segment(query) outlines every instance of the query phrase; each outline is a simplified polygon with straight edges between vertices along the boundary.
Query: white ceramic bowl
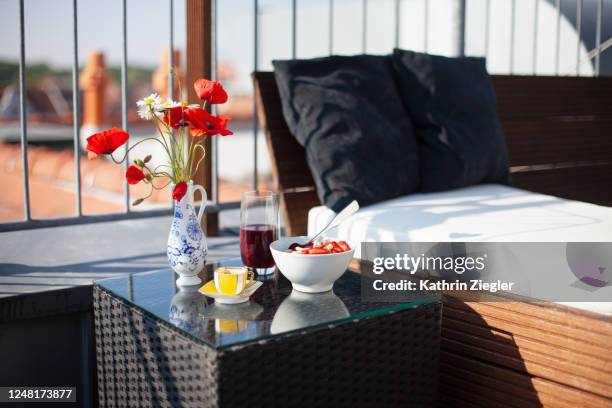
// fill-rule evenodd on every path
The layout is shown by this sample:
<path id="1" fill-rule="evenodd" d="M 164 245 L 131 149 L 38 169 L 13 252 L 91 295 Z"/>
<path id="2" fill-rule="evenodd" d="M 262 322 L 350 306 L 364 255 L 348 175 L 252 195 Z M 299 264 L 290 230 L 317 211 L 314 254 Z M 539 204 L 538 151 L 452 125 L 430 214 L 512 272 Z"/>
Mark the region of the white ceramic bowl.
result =
<path id="1" fill-rule="evenodd" d="M 295 242 L 306 242 L 309 238 L 305 236 L 297 237 L 285 237 L 273 242 L 270 246 L 271 252 L 277 266 L 282 274 L 290 280 L 295 290 L 308 293 L 316 293 L 325 292 L 331 290 L 335 281 L 345 272 L 353 256 L 354 250 L 354 246 L 350 243 L 351 249 L 345 252 L 332 254 L 311 255 L 291 253 L 287 252 L 288 247 Z"/>

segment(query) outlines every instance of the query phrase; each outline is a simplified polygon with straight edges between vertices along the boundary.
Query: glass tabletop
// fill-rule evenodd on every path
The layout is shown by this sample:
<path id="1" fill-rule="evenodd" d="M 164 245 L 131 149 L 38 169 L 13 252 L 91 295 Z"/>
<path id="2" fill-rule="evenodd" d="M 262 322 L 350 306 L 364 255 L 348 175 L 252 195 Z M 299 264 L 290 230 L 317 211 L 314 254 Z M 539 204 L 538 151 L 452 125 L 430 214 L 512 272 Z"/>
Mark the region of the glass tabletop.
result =
<path id="1" fill-rule="evenodd" d="M 361 278 L 359 274 L 348 271 L 335 283 L 332 291 L 318 294 L 309 294 L 292 290 L 291 283 L 277 270 L 273 275 L 256 277 L 264 283 L 251 297 L 248 302 L 234 305 L 220 304 L 198 292 L 199 286 L 177 287 L 175 282 L 177 275 L 169 269 L 96 280 L 97 285 L 155 318 L 170 324 L 194 339 L 217 349 L 268 339 L 276 336 L 316 329 L 330 325 L 378 315 L 438 301 L 439 295 L 416 294 L 410 300 L 399 303 L 378 303 L 361 300 Z M 214 269 L 221 266 L 241 266 L 240 259 L 208 264 L 200 274 L 203 284 L 211 279 Z"/>

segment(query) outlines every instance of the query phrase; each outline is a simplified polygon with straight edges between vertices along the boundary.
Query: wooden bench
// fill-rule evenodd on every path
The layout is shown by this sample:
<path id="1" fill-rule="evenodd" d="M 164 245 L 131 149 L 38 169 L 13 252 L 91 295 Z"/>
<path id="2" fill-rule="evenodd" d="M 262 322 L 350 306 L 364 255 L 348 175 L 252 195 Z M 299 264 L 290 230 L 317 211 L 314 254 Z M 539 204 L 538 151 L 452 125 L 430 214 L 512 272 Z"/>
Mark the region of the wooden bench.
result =
<path id="1" fill-rule="evenodd" d="M 593 78 L 577 77 L 492 76 L 497 99 L 498 110 L 508 147 L 513 183 L 515 187 L 566 198 L 612 206 L 612 77 Z M 304 149 L 292 136 L 283 117 L 278 89 L 272 72 L 255 72 L 253 76 L 255 84 L 259 120 L 265 132 L 270 152 L 275 186 L 280 195 L 285 226 L 289 235 L 301 235 L 306 233 L 308 209 L 320 205 L 310 171 L 306 163 Z"/>
<path id="2" fill-rule="evenodd" d="M 579 407 L 612 407 L 612 318 L 550 303 L 527 300 L 510 302 L 471 302 L 448 298 L 444 303 L 439 398 L 442 406 Z M 514 187 L 571 199 L 612 206 L 612 78 L 505 76 L 493 76 L 499 115 L 506 138 Z M 283 117 L 279 93 L 273 72 L 257 72 L 253 74 L 260 122 L 265 131 L 270 153 L 275 186 L 280 195 L 282 215 L 288 235 L 306 234 L 308 210 L 320 204 L 303 149 L 292 136 Z"/>

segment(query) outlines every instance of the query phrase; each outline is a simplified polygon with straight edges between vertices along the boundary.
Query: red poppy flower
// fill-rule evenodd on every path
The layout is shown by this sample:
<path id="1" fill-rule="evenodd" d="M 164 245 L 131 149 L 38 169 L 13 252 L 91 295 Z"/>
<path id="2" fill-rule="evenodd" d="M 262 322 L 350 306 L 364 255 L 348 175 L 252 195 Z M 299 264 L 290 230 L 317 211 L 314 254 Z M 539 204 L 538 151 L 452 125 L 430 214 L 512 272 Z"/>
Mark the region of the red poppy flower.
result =
<path id="1" fill-rule="evenodd" d="M 192 137 L 209 136 L 213 136 L 219 134 L 223 136 L 234 134 L 234 133 L 227 129 L 227 125 L 231 117 L 227 116 L 215 116 L 210 114 L 203 109 L 199 108 L 185 110 L 185 116 L 191 125 L 190 133 Z"/>
<path id="2" fill-rule="evenodd" d="M 214 120 L 214 116 L 209 113 L 201 108 L 195 108 L 186 110 L 185 114 L 186 120 L 190 123 L 192 128 L 190 132 L 192 136 L 201 136 L 206 135 L 206 131 L 208 130 L 209 123 Z"/>
<path id="3" fill-rule="evenodd" d="M 215 116 L 216 120 L 211 123 L 212 127 L 210 130 L 211 134 L 210 135 L 220 134 L 222 136 L 232 135 L 234 133 L 227 128 L 228 124 L 232 117 L 225 115 L 219 115 Z"/>
<path id="4" fill-rule="evenodd" d="M 164 123 L 168 124 L 170 126 L 175 129 L 177 129 L 183 126 L 186 126 L 184 113 L 186 108 L 183 106 L 177 106 L 169 108 L 164 110 L 163 119 Z"/>
<path id="5" fill-rule="evenodd" d="M 89 158 L 91 159 L 95 157 L 99 154 L 111 154 L 128 140 L 129 136 L 123 129 L 113 128 L 112 129 L 97 133 L 87 138 L 87 149 L 89 152 Z"/>
<path id="6" fill-rule="evenodd" d="M 129 184 L 133 184 L 131 185 L 137 184 L 145 178 L 145 175 L 141 169 L 133 165 L 130 165 L 127 170 L 125 175 L 127 180 Z"/>
<path id="7" fill-rule="evenodd" d="M 177 184 L 176 184 L 173 190 L 172 195 L 173 199 L 177 201 L 180 201 L 186 193 L 187 191 L 187 183 L 185 182 L 181 182 Z"/>
<path id="8" fill-rule="evenodd" d="M 212 104 L 223 104 L 228 100 L 228 96 L 226 92 L 220 82 L 212 81 L 205 79 L 199 79 L 194 82 L 194 88 L 196 93 L 201 100 L 206 100 Z"/>

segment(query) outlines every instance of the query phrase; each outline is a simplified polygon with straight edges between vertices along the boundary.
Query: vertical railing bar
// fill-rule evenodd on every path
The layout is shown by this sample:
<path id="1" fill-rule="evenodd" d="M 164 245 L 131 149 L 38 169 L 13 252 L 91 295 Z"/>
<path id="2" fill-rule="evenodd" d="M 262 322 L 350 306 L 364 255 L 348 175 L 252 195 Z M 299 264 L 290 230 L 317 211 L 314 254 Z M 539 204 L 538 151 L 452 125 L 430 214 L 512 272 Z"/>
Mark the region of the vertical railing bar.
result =
<path id="1" fill-rule="evenodd" d="M 127 71 L 128 67 L 127 62 L 127 0 L 122 0 L 122 50 L 121 73 L 121 98 L 122 108 L 121 112 L 122 116 L 122 128 L 127 132 L 129 132 L 128 125 L 128 86 Z M 130 213 L 130 200 L 129 185 L 126 179 L 124 177 L 124 204 L 126 213 Z M 129 164 L 128 152 L 129 148 L 129 139 L 125 146 L 125 160 L 123 164 L 124 171 L 127 171 Z"/>
<path id="2" fill-rule="evenodd" d="M 488 60 L 489 53 L 490 33 L 490 0 L 486 0 L 485 7 L 485 27 L 484 42 L 485 40 L 484 49 L 484 54 L 486 59 Z M 487 64 L 488 66 L 488 62 L 487 60 Z"/>
<path id="3" fill-rule="evenodd" d="M 297 0 L 292 0 L 292 7 L 291 11 L 292 15 L 292 59 L 296 59 L 297 39 Z"/>
<path id="4" fill-rule="evenodd" d="M 367 48 L 367 16 L 368 0 L 362 0 L 362 53 L 366 54 Z"/>
<path id="5" fill-rule="evenodd" d="M 133 274 L 129 274 L 128 277 L 127 287 L 128 291 L 128 299 L 129 301 L 133 301 L 134 297 L 133 278 Z M 172 274 L 172 277 L 174 281 L 174 274 Z"/>
<path id="6" fill-rule="evenodd" d="M 170 34 L 169 38 L 170 42 L 168 49 L 170 54 L 168 58 L 168 95 L 170 99 L 174 100 L 174 0 L 170 0 L 170 10 L 169 14 L 170 20 Z"/>
<path id="7" fill-rule="evenodd" d="M 329 54 L 332 55 L 333 53 L 333 32 L 334 26 L 333 22 L 334 20 L 333 16 L 334 12 L 334 0 L 329 0 L 329 45 L 328 43 L 329 50 Z"/>
<path id="8" fill-rule="evenodd" d="M 424 43 L 424 52 L 428 52 L 428 33 L 429 15 L 428 0 L 424 0 L 424 33 L 423 37 Z"/>
<path id="9" fill-rule="evenodd" d="M 170 99 L 174 100 L 174 38 L 174 19 L 173 17 L 174 13 L 173 0 L 169 0 L 169 67 L 168 94 Z"/>
<path id="10" fill-rule="evenodd" d="M 401 0 L 395 0 L 395 33 L 394 44 L 396 48 L 399 48 L 400 44 L 400 25 L 401 21 L 400 17 L 401 11 Z"/>
<path id="11" fill-rule="evenodd" d="M 213 10 L 212 11 L 212 25 L 211 29 L 212 41 L 212 51 L 211 72 L 212 80 L 217 81 L 218 79 L 218 8 L 217 10 L 218 4 L 217 0 L 212 1 Z M 219 200 L 218 177 L 218 137 L 212 137 L 212 161 L 211 172 L 212 184 L 211 189 L 212 201 L 215 206 L 218 205 Z M 211 105 L 213 114 L 217 114 L 217 110 L 216 105 Z"/>
<path id="12" fill-rule="evenodd" d="M 26 221 L 31 220 L 30 204 L 28 155 L 27 136 L 27 112 L 26 100 L 27 96 L 26 91 L 25 35 L 24 8 L 24 0 L 19 0 L 19 18 L 20 40 L 19 78 L 20 92 L 20 116 L 21 138 L 21 146 L 23 173 L 23 179 L 24 193 L 23 197 L 24 203 L 24 216 Z"/>
<path id="13" fill-rule="evenodd" d="M 465 30 L 466 26 L 465 22 L 466 18 L 466 0 L 458 0 L 457 10 L 456 13 L 458 18 L 456 22 L 456 47 L 457 55 L 461 57 L 465 56 Z"/>
<path id="14" fill-rule="evenodd" d="M 582 37 L 581 38 L 582 24 L 582 11 L 583 7 L 582 0 L 576 0 L 576 8 L 577 6 L 576 15 L 576 29 L 578 37 L 577 37 L 576 60 L 576 76 L 580 76 L 580 52 Z"/>
<path id="15" fill-rule="evenodd" d="M 73 0 L 73 65 L 72 69 L 73 102 L 73 125 L 74 147 L 75 183 L 76 181 L 76 212 L 79 218 L 82 214 L 81 180 L 80 157 L 80 117 L 79 113 L 80 107 L 79 71 L 78 52 L 78 19 L 77 0 Z"/>
<path id="16" fill-rule="evenodd" d="M 555 71 L 556 75 L 559 75 L 560 50 L 560 37 L 561 15 L 561 0 L 556 0 L 557 21 L 556 26 L 556 40 L 555 63 Z"/>
<path id="17" fill-rule="evenodd" d="M 253 91 L 253 136 L 254 140 L 253 163 L 253 189 L 257 191 L 258 189 L 258 154 L 257 150 L 258 146 L 258 131 L 257 104 L 257 100 L 254 89 Z M 254 0 L 254 31 L 253 35 L 254 41 L 254 71 L 258 71 L 259 43 L 258 35 L 259 27 L 258 13 L 259 14 L 258 0 Z"/>
<path id="18" fill-rule="evenodd" d="M 510 40 L 510 73 L 513 74 L 514 72 L 514 63 L 515 41 L 515 31 L 516 9 L 516 0 L 511 0 L 511 17 Z"/>
<path id="19" fill-rule="evenodd" d="M 536 75 L 537 69 L 537 51 L 538 47 L 539 17 L 539 0 L 535 0 L 534 19 L 533 38 L 532 61 L 532 70 L 534 75 Z"/>
<path id="20" fill-rule="evenodd" d="M 175 89 L 174 82 L 174 6 L 174 0 L 169 0 L 169 48 L 168 87 L 168 96 L 170 100 L 175 100 L 174 89 Z M 175 133 L 171 130 L 171 137 L 176 137 Z M 183 152 L 184 156 L 188 154 L 187 152 Z M 174 205 L 174 200 L 171 200 L 172 204 Z M 170 194 L 171 196 L 171 189 Z"/>
<path id="21" fill-rule="evenodd" d="M 600 51 L 602 30 L 603 18 L 602 20 L 603 10 L 603 0 L 598 0 L 597 5 L 596 28 L 596 36 L 595 34 L 596 47 L 595 48 L 597 52 L 595 56 L 595 75 L 598 76 L 600 75 Z"/>

